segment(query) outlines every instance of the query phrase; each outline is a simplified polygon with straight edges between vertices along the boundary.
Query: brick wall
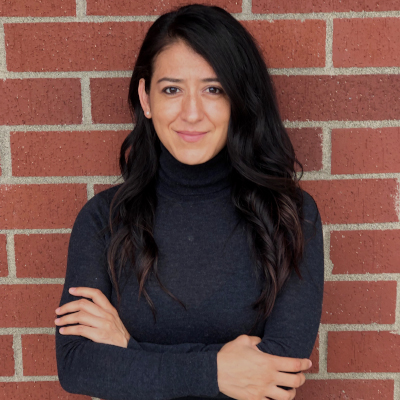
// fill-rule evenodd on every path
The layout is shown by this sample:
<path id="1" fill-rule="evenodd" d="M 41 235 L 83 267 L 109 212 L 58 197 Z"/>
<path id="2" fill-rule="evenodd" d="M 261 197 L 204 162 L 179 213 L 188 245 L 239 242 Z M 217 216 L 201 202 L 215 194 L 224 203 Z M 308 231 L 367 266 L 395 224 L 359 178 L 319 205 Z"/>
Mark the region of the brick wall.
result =
<path id="1" fill-rule="evenodd" d="M 323 219 L 326 259 L 326 286 L 321 329 L 312 357 L 314 365 L 306 383 L 297 396 L 301 400 L 342 399 L 400 399 L 400 196 L 400 4 L 399 0 L 252 0 L 215 0 L 215 4 L 222 6 L 246 25 L 261 45 L 276 86 L 282 115 L 305 169 L 303 187 L 316 198 Z M 61 294 L 70 229 L 78 211 L 86 201 L 105 186 L 116 182 L 118 147 L 131 126 L 126 100 L 129 78 L 138 48 L 146 30 L 157 15 L 182 2 L 147 0 L 55 0 L 51 1 L 19 0 L 0 0 L 0 305 L 0 400 L 35 399 L 76 399 L 89 397 L 70 395 L 62 390 L 57 381 L 54 351 L 54 312 Z"/>

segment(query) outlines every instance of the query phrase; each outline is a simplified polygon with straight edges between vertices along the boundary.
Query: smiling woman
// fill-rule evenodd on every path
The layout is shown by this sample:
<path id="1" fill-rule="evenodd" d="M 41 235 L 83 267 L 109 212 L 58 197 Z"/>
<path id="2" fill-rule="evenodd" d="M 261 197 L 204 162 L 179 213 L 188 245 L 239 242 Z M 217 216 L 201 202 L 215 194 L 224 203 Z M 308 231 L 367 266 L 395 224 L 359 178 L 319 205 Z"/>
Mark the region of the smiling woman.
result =
<path id="1" fill-rule="evenodd" d="M 61 385 L 66 391 L 115 400 L 209 399 L 213 398 L 289 400 L 295 397 L 296 389 L 304 383 L 320 321 L 324 275 L 321 219 L 316 205 L 310 195 L 300 189 L 295 164 L 300 166 L 279 115 L 270 78 L 263 60 L 250 34 L 228 13 L 217 7 L 190 5 L 160 16 L 150 28 L 141 47 L 130 83 L 129 99 L 136 126 L 121 146 L 120 163 L 124 183 L 94 196 L 79 213 L 71 234 L 65 283 L 56 321 L 56 345 L 58 372 Z"/>

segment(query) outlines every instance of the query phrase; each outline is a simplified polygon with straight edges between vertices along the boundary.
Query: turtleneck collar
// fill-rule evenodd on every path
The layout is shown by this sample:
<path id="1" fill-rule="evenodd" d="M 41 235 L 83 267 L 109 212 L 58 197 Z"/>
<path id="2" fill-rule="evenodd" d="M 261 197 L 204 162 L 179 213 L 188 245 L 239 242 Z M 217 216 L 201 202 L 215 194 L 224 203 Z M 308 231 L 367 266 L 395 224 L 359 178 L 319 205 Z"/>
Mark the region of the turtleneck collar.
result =
<path id="1" fill-rule="evenodd" d="M 229 191 L 231 165 L 226 146 L 216 155 L 205 163 L 193 165 L 184 164 L 175 158 L 160 141 L 161 149 L 158 174 L 157 191 L 169 197 L 180 198 L 186 197 L 190 199 L 199 197 L 208 198 L 218 197 Z"/>

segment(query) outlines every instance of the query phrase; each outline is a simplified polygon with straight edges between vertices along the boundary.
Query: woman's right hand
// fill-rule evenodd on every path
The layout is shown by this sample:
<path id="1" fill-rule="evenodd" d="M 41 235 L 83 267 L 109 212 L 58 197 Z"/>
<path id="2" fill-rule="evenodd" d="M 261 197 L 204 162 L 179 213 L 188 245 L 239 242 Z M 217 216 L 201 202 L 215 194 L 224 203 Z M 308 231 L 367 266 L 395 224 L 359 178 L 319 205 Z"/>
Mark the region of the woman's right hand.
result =
<path id="1" fill-rule="evenodd" d="M 305 371 L 311 367 L 311 361 L 307 359 L 299 359 L 275 356 L 265 353 L 259 350 L 256 345 L 261 342 L 260 338 L 256 336 L 241 335 L 234 340 L 225 344 L 217 354 L 218 380 L 219 391 L 226 395 L 238 400 L 263 400 L 266 398 L 277 400 L 290 400 L 295 399 L 296 389 L 305 383 L 305 375 L 300 371 Z M 284 386 L 292 388 L 291 390 L 285 390 L 277 386 Z"/>

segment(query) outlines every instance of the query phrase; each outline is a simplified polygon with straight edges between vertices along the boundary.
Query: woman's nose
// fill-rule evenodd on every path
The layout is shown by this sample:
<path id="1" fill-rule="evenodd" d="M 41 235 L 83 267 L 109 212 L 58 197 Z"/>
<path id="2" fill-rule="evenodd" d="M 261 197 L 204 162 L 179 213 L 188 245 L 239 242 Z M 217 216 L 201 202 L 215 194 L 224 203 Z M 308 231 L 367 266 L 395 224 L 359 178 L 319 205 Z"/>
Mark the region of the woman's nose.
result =
<path id="1" fill-rule="evenodd" d="M 189 95 L 189 94 L 182 99 L 181 112 L 181 117 L 188 122 L 196 122 L 202 119 L 204 114 L 202 113 L 204 112 L 203 107 L 202 100 L 199 95 L 193 94 Z"/>

